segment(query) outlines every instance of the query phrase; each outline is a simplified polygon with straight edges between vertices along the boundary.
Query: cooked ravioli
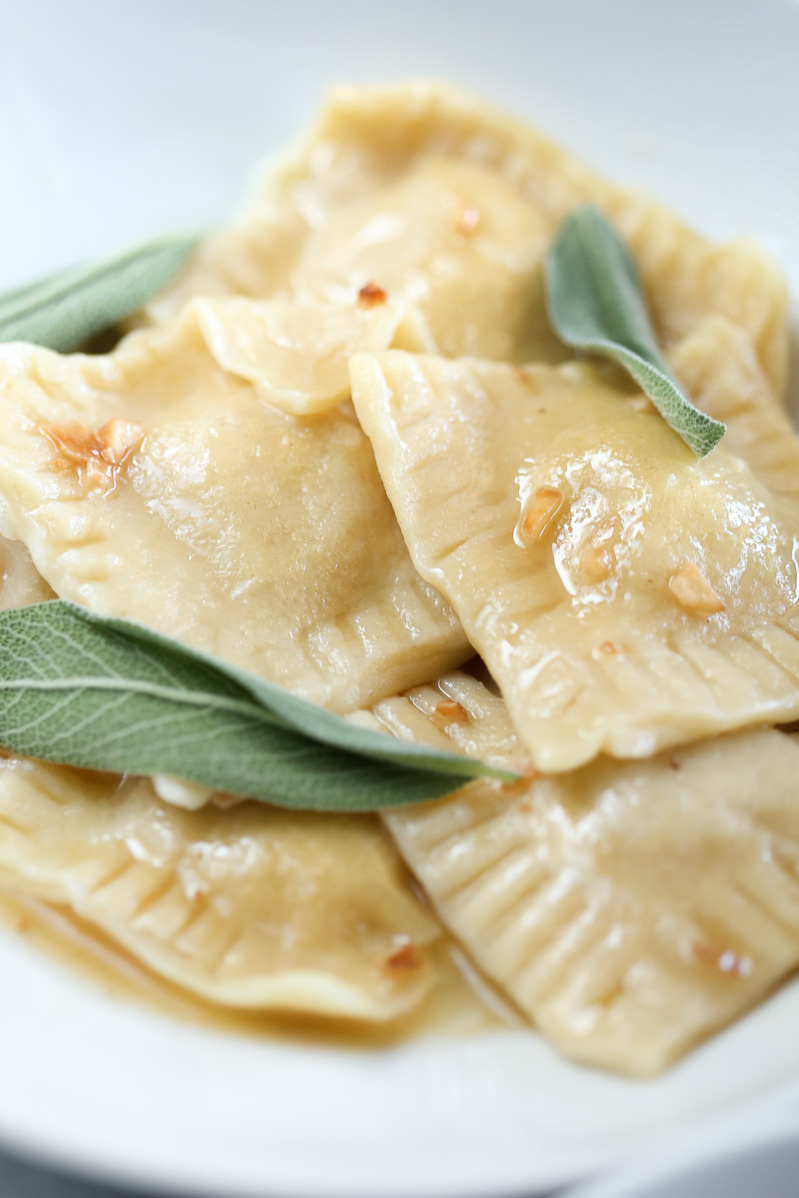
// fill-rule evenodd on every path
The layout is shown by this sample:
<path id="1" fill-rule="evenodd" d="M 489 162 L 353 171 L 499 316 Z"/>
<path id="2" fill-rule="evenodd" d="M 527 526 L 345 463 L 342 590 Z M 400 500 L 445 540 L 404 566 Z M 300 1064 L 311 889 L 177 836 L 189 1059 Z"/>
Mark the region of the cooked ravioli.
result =
<path id="1" fill-rule="evenodd" d="M 232 298 L 220 303 L 197 301 L 194 313 L 207 347 L 220 368 L 251 383 L 264 401 L 294 415 L 309 415 L 324 411 L 349 397 L 348 360 L 354 352 L 368 348 L 379 350 L 391 344 L 405 314 L 403 309 L 381 302 L 368 307 L 298 304 L 277 301 L 260 303 Z"/>
<path id="2" fill-rule="evenodd" d="M 596 762 L 569 775 L 541 777 L 510 787 L 479 780 L 443 801 L 384 814 L 384 820 L 439 915 L 485 973 L 500 985 L 557 1048 L 580 1061 L 640 1077 L 659 1072 L 696 1043 L 748 1010 L 799 964 L 799 746 L 795 737 L 762 728 L 726 736 L 639 763 Z M 517 764 L 523 751 L 501 701 L 473 678 L 455 674 L 401 697 L 380 701 L 372 715 L 375 724 L 399 736 Z"/>
<path id="3" fill-rule="evenodd" d="M 266 1008 L 379 1021 L 395 1018 L 417 1005 L 435 980 L 435 967 L 427 950 L 441 932 L 410 890 L 402 864 L 374 818 L 290 813 L 247 802 L 225 809 L 222 795 L 203 812 L 179 811 L 160 801 L 151 782 L 59 768 L 36 762 L 0 757 L 0 882 L 6 890 L 66 906 L 108 934 L 161 975 L 204 998 L 233 1007 Z M 0 541 L 0 608 L 17 607 L 54 598 L 21 541 Z M 171 778 L 154 782 L 174 802 L 206 801 L 215 797 Z"/>
<path id="4" fill-rule="evenodd" d="M 670 355 L 672 367 L 697 406 L 728 426 L 723 447 L 742 458 L 775 495 L 785 497 L 789 505 L 799 499 L 799 442 L 787 411 L 774 403 L 770 382 L 747 335 L 729 320 L 721 317 L 710 317 L 673 347 Z"/>
<path id="5" fill-rule="evenodd" d="M 369 727 L 381 726 L 400 739 L 411 740 L 444 750 L 452 751 L 453 745 L 461 752 L 500 765 L 511 765 L 524 774 L 529 756 L 510 719 L 504 699 L 490 691 L 480 679 L 462 671 L 456 671 L 402 694 L 383 699 L 368 713 L 358 713 Z M 517 789 L 515 782 L 510 789 Z"/>
<path id="6" fill-rule="evenodd" d="M 442 800 L 373 817 L 284 812 L 167 777 L 122 778 L 0 756 L 0 885 L 25 897 L 68 907 L 171 982 L 223 1005 L 387 1022 L 413 1009 L 434 985 L 440 926 L 411 883 L 410 866 L 435 912 L 476 964 L 559 1049 L 577 1060 L 637 1076 L 651 1075 L 757 1002 L 799 964 L 799 738 L 760 725 L 799 719 L 799 445 L 778 402 L 786 376 L 786 289 L 777 266 L 748 240 L 714 247 L 656 202 L 603 180 L 524 124 L 448 86 L 417 84 L 335 90 L 305 146 L 270 177 L 248 215 L 200 248 L 184 274 L 139 320 L 152 322 L 108 355 L 63 357 L 28 345 L 0 349 L 0 609 L 61 595 L 104 613 L 135 618 L 245 667 L 371 728 L 516 768 L 519 782 L 476 781 Z M 564 218 L 586 200 L 602 208 L 636 256 L 659 342 L 691 396 L 729 429 L 723 448 L 699 461 L 616 368 L 574 361 L 547 321 L 541 264 Z M 478 649 L 502 693 L 467 673 L 448 672 Z"/>
<path id="7" fill-rule="evenodd" d="M 57 594 L 107 614 L 135 618 L 251 670 L 333 709 L 346 709 L 429 677 L 469 656 L 469 647 L 447 602 L 417 576 L 377 473 L 370 445 L 347 404 L 306 416 L 295 415 L 298 390 L 286 411 L 275 391 L 287 392 L 282 362 L 296 351 L 281 347 L 274 375 L 270 372 L 272 332 L 262 341 L 255 336 L 265 308 L 236 300 L 192 305 L 172 328 L 135 333 L 108 357 L 64 356 L 22 345 L 0 348 L 0 411 L 5 432 L 0 449 L 0 493 L 3 531 L 27 544 L 38 570 Z M 340 362 L 330 373 L 330 389 L 341 395 Z M 297 380 L 313 377 L 313 360 L 304 362 Z M 329 377 L 325 356 L 318 378 Z"/>
<path id="8" fill-rule="evenodd" d="M 26 548 L 21 542 L 7 540 L 0 536 L 0 610 L 21 607 L 55 598 L 52 590 L 38 573 Z"/>
<path id="9" fill-rule="evenodd" d="M 666 746 L 752 723 L 792 719 L 799 713 L 799 659 L 794 522 L 743 462 L 719 449 L 699 460 L 658 415 L 639 411 L 637 400 L 608 386 L 590 366 L 516 368 L 497 364 L 447 360 L 390 352 L 379 358 L 358 355 L 352 361 L 353 399 L 418 570 L 446 595 L 501 688 L 511 715 L 538 768 L 557 771 L 578 767 L 603 751 L 619 757 L 644 757 Z"/>
<path id="10" fill-rule="evenodd" d="M 379 285 L 393 298 L 408 297 L 417 302 L 439 351 L 448 356 L 468 354 L 510 361 L 559 360 L 568 354 L 551 333 L 545 313 L 541 266 L 546 249 L 563 218 L 579 203 L 598 203 L 618 225 L 638 259 L 660 338 L 668 345 L 692 331 L 707 315 L 721 314 L 747 333 L 774 391 L 782 390 L 786 371 L 786 288 L 776 264 L 753 244 L 742 239 L 717 248 L 686 227 L 659 203 L 602 180 L 536 131 L 469 94 L 439 84 L 417 83 L 377 88 L 347 86 L 333 91 L 306 146 L 267 181 L 255 205 L 237 226 L 209 240 L 174 287 L 151 310 L 158 319 L 172 313 L 188 296 L 226 293 L 352 302 L 364 287 Z"/>
<path id="11" fill-rule="evenodd" d="M 437 925 L 410 891 L 399 859 L 374 817 L 297 815 L 253 803 L 186 813 L 159 802 L 149 782 L 74 771 L 30 761 L 0 760 L 0 879 L 7 890 L 71 907 L 78 915 L 102 929 L 158 973 L 211 1001 L 241 1008 L 270 1008 L 373 1020 L 392 1019 L 413 1007 L 425 994 L 436 974 L 426 948 L 439 934 Z"/>

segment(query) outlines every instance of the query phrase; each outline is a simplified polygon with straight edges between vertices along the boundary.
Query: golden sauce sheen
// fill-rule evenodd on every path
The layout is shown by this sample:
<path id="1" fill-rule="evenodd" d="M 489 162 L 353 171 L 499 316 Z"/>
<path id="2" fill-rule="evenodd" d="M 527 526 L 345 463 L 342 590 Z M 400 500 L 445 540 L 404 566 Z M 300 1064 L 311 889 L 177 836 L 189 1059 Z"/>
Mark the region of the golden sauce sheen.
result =
<path id="1" fill-rule="evenodd" d="M 429 997 L 413 1013 L 385 1024 L 318 1018 L 287 1013 L 244 1011 L 207 1002 L 157 976 L 108 937 L 66 908 L 0 891 L 0 926 L 91 984 L 102 989 L 108 998 L 136 1003 L 150 1011 L 220 1032 L 355 1048 L 388 1046 L 432 1033 L 459 1036 L 471 1035 L 521 1024 L 521 1019 L 471 965 L 455 943 L 444 939 L 434 952 L 439 978 Z"/>

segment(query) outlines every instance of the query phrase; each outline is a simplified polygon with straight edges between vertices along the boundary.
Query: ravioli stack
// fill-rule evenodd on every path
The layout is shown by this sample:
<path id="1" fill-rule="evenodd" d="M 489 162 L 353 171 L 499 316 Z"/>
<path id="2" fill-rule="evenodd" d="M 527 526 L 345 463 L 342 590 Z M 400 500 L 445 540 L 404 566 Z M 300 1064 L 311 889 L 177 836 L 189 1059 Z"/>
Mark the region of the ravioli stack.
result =
<path id="1" fill-rule="evenodd" d="M 798 446 L 780 401 L 786 375 L 785 288 L 775 264 L 746 240 L 714 248 L 652 201 L 602 181 L 524 125 L 446 87 L 417 85 L 335 91 L 307 143 L 273 174 L 251 212 L 201 248 L 186 271 L 109 356 L 62 356 L 25 345 L 2 347 L 0 491 L 4 514 L 6 607 L 55 595 L 155 626 L 354 719 L 401 736 L 522 768 L 520 784 L 479 781 L 438 802 L 377 818 L 294 814 L 208 795 L 169 779 L 111 779 L 15 759 L 0 761 L 0 876 L 7 887 L 72 907 L 166 977 L 216 1002 L 387 1022 L 413 1009 L 436 986 L 436 943 L 444 928 L 529 1021 L 571 1058 L 633 1075 L 651 1075 L 759 1000 L 799 964 L 799 744 L 774 726 L 799 719 Z M 693 400 L 730 430 L 721 448 L 698 460 L 627 379 L 573 356 L 549 328 L 541 263 L 565 215 L 590 200 L 612 219 L 636 255 L 660 344 Z M 457 669 L 478 653 L 495 684 Z"/>

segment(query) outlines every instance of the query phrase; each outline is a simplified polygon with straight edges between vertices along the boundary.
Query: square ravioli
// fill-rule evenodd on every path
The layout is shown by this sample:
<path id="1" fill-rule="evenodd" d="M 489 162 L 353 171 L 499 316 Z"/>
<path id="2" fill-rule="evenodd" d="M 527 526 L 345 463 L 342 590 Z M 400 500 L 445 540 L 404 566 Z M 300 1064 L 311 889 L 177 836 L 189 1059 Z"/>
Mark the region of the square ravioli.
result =
<path id="1" fill-rule="evenodd" d="M 436 84 L 418 82 L 384 87 L 343 87 L 333 90 L 306 144 L 266 181 L 255 203 L 235 227 L 207 240 L 176 284 L 149 310 L 157 320 L 173 313 L 187 297 L 231 293 L 352 303 L 364 288 L 414 300 L 427 323 L 431 349 L 450 357 L 465 354 L 508 361 L 559 360 L 571 356 L 550 330 L 544 305 L 542 260 L 562 220 L 579 204 L 593 201 L 615 222 L 637 258 L 660 340 L 669 346 L 711 315 L 723 315 L 748 335 L 775 395 L 783 389 L 787 365 L 786 288 L 777 265 L 753 243 L 743 239 L 714 247 L 654 200 L 603 180 L 534 129 L 466 92 Z"/>
<path id="2" fill-rule="evenodd" d="M 247 1009 L 270 1009 L 378 1021 L 393 1019 L 417 1005 L 435 980 L 435 966 L 429 948 L 440 935 L 438 926 L 411 891 L 401 861 L 374 817 L 295 814 L 250 802 L 223 809 L 212 804 L 201 811 L 182 811 L 159 801 L 149 781 L 61 768 L 39 762 L 5 758 L 0 763 L 0 881 L 14 893 L 65 906 L 112 938 L 158 974 L 211 1002 Z"/>
<path id="3" fill-rule="evenodd" d="M 799 964 L 799 808 L 796 803 L 799 744 L 796 737 L 768 729 L 749 729 L 639 762 L 598 761 L 568 775 L 536 776 L 513 786 L 478 780 L 444 800 L 384 814 L 383 819 L 438 915 L 479 966 L 559 1050 L 581 1062 L 635 1076 L 651 1076 L 761 1000 Z M 473 676 L 454 674 L 375 705 L 371 722 L 399 737 L 441 747 L 448 745 L 499 762 L 518 762 L 524 753 L 502 701 Z"/>
<path id="4" fill-rule="evenodd" d="M 589 365 L 518 367 L 390 352 L 377 357 L 358 355 L 351 360 L 353 399 L 416 566 L 452 602 L 468 636 L 499 684 L 515 725 L 539 769 L 561 771 L 577 768 L 602 752 L 621 757 L 643 757 L 671 745 L 750 724 L 795 719 L 799 713 L 799 614 L 797 610 L 796 507 L 772 495 L 742 460 L 719 450 L 699 460 L 640 395 L 620 391 Z"/>
<path id="5" fill-rule="evenodd" d="M 57 594 L 105 614 L 139 620 L 336 710 L 346 710 L 450 667 L 470 654 L 467 642 L 448 604 L 414 570 L 377 472 L 370 446 L 348 406 L 335 403 L 348 391 L 346 364 L 351 348 L 393 336 L 383 312 L 366 323 L 362 311 L 304 309 L 298 321 L 279 306 L 235 300 L 193 304 L 172 327 L 133 334 L 107 357 L 62 356 L 26 345 L 0 347 L 0 413 L 6 431 L 0 449 L 2 531 L 27 545 L 38 571 Z M 287 372 L 286 360 L 302 359 L 302 370 Z M 314 341 L 317 322 L 325 335 Z"/>
<path id="6" fill-rule="evenodd" d="M 419 1005 L 437 981 L 440 928 L 412 891 L 404 865 L 374 816 L 294 813 L 222 795 L 166 777 L 132 778 L 61 767 L 0 754 L 0 884 L 17 897 L 63 906 L 112 939 L 159 976 L 209 1002 L 243 1010 L 270 1010 L 381 1023 L 399 1018 Z M 54 598 L 21 542 L 0 540 L 0 610 Z M 175 802 L 205 810 L 176 810 Z"/>

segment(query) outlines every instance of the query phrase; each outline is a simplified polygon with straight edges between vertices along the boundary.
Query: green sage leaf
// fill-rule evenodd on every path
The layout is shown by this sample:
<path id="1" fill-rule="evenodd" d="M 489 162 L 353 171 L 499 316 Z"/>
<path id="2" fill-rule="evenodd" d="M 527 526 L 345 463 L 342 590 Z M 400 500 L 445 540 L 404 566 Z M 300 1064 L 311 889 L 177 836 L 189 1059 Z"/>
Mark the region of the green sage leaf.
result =
<path id="1" fill-rule="evenodd" d="M 131 621 L 101 617 L 67 601 L 57 600 L 0 612 L 0 744 L 16 754 L 83 768 L 147 775 L 168 773 L 203 785 L 287 807 L 323 811 L 370 811 L 439 797 L 481 774 L 515 780 L 516 775 L 473 759 L 419 746 L 359 727 L 245 671 L 194 650 Z"/>
<path id="2" fill-rule="evenodd" d="M 698 456 L 705 456 L 719 443 L 727 428 L 696 408 L 682 391 L 659 350 L 645 304 L 636 265 L 626 245 L 599 210 L 587 204 L 571 214 L 563 224 L 547 256 L 545 264 L 546 297 L 550 319 L 556 333 L 569 346 L 607 356 L 627 371 L 652 401 L 666 421 Z"/>
<path id="3" fill-rule="evenodd" d="M 27 341 L 63 352 L 73 351 L 96 334 L 130 315 L 169 282 L 184 262 L 196 244 L 196 238 L 175 237 L 158 240 L 132 249 L 116 257 L 91 266 L 68 268 L 47 278 L 0 295 L 0 342 Z"/>

